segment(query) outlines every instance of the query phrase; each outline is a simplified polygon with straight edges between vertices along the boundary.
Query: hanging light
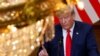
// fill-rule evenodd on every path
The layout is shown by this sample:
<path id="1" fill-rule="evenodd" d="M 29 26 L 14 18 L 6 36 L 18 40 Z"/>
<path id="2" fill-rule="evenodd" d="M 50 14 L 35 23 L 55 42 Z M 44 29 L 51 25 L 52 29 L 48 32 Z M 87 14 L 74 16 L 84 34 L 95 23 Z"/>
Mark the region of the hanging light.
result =
<path id="1" fill-rule="evenodd" d="M 77 5 L 80 10 L 83 10 L 84 9 L 84 5 L 83 1 L 77 0 L 66 0 L 67 4 L 70 6 Z"/>
<path id="2" fill-rule="evenodd" d="M 84 8 L 84 3 L 82 1 L 78 1 L 80 2 L 77 2 L 77 5 L 79 9 L 83 10 Z"/>

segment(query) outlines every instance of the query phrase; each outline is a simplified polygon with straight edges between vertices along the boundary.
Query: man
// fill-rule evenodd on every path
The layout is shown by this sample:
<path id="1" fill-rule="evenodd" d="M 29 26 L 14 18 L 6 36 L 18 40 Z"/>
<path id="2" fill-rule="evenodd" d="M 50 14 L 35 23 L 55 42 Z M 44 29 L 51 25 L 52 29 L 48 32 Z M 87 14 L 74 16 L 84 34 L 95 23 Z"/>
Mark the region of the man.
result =
<path id="1" fill-rule="evenodd" d="M 99 51 L 98 53 L 96 43 L 94 35 L 92 31 L 92 27 L 89 25 L 85 23 L 79 22 L 74 20 L 75 14 L 73 8 L 69 6 L 63 5 L 66 7 L 63 7 L 55 12 L 55 14 L 59 19 L 60 24 L 56 25 L 55 28 L 55 36 L 53 40 L 44 44 L 44 46 L 42 46 L 42 50 L 40 51 L 38 55 L 41 56 L 99 56 Z"/>

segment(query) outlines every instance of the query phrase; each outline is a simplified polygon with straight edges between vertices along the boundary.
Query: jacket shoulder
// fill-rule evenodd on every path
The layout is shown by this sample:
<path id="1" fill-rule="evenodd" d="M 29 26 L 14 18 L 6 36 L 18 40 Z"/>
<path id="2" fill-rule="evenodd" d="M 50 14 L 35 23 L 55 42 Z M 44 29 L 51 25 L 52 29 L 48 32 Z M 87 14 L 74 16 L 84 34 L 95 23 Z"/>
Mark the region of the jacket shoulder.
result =
<path id="1" fill-rule="evenodd" d="M 75 25 L 78 27 L 83 28 L 92 28 L 92 25 L 82 22 L 78 21 L 75 21 Z"/>

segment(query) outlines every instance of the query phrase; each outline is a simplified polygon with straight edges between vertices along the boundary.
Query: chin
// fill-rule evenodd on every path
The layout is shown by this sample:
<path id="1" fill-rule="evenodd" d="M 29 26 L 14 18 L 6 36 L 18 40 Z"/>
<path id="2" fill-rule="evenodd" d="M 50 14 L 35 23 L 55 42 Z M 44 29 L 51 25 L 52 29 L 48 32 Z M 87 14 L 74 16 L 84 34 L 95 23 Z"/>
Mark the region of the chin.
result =
<path id="1" fill-rule="evenodd" d="M 62 27 L 66 30 L 70 28 L 67 27 Z"/>

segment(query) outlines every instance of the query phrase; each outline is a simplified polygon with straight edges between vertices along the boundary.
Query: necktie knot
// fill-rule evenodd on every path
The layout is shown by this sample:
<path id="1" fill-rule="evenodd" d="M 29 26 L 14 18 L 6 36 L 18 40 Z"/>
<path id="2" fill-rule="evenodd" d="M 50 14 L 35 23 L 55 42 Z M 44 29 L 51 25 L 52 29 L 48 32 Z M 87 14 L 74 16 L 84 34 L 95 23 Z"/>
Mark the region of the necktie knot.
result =
<path id="1" fill-rule="evenodd" d="M 67 30 L 68 34 L 70 31 L 68 28 Z"/>

